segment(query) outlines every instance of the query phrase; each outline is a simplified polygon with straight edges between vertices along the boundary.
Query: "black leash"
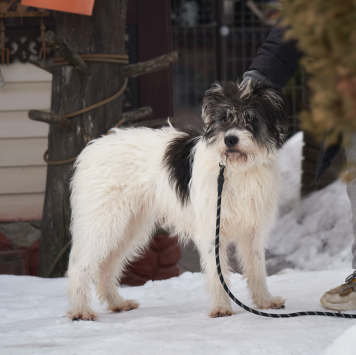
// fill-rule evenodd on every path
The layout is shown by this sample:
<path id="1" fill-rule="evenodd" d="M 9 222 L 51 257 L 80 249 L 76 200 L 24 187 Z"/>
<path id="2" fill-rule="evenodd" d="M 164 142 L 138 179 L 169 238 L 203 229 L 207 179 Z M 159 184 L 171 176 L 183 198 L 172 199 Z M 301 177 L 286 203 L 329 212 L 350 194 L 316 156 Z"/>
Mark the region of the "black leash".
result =
<path id="1" fill-rule="evenodd" d="M 224 180 L 224 172 L 225 166 L 220 164 L 220 173 L 218 179 L 218 188 L 217 211 L 216 230 L 215 249 L 216 263 L 218 275 L 222 285 L 225 290 L 231 299 L 239 306 L 247 311 L 260 316 L 276 318 L 286 318 L 311 315 L 312 316 L 325 316 L 347 318 L 356 318 L 356 314 L 351 314 L 328 312 L 318 312 L 316 311 L 300 312 L 285 314 L 281 314 L 269 313 L 258 311 L 247 306 L 238 300 L 231 292 L 225 282 L 222 273 L 220 265 L 219 252 L 219 245 L 220 223 L 221 197 L 223 188 Z"/>

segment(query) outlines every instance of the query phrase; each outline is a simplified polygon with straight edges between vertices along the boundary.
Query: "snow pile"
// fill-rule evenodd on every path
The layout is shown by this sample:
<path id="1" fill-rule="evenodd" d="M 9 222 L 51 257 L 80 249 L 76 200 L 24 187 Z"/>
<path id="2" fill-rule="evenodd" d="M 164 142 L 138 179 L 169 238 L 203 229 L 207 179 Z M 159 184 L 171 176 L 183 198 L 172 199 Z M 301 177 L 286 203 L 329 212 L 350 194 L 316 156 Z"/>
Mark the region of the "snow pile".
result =
<path id="1" fill-rule="evenodd" d="M 181 354 L 210 355 L 247 355 L 324 354 L 333 355 L 354 353 L 354 339 L 356 335 L 356 329 L 354 320 L 326 317 L 304 317 L 285 319 L 264 318 L 246 312 L 236 305 L 232 305 L 236 316 L 212 319 L 208 317 L 209 306 L 208 297 L 204 286 L 205 278 L 201 273 L 185 273 L 179 277 L 164 281 L 147 282 L 144 286 L 122 288 L 121 293 L 125 298 L 134 299 L 140 302 L 140 308 L 129 312 L 115 313 L 108 312 L 99 304 L 94 295 L 93 309 L 99 313 L 99 320 L 95 322 L 73 322 L 65 316 L 67 305 L 66 295 L 67 279 L 44 279 L 27 276 L 0 275 L 0 353 L 8 355 L 34 354 L 39 355 L 119 354 L 172 355 Z M 277 312 L 293 312 L 303 310 L 324 310 L 318 301 L 322 292 L 340 283 L 349 270 L 318 272 L 291 272 L 268 277 L 268 285 L 273 294 L 287 298 L 287 310 Z M 246 284 L 237 273 L 232 276 L 232 291 L 239 299 L 251 306 L 246 290 Z"/>
<path id="2" fill-rule="evenodd" d="M 301 131 L 287 141 L 280 153 L 283 185 L 280 203 L 280 212 L 274 227 L 270 234 L 268 248 L 273 254 L 282 255 L 297 268 L 304 270 L 321 270 L 345 267 L 351 268 L 351 246 L 353 241 L 352 226 L 352 218 L 349 200 L 346 191 L 346 185 L 337 181 L 322 190 L 315 192 L 301 200 L 299 197 L 301 170 L 302 144 L 303 136 Z"/>

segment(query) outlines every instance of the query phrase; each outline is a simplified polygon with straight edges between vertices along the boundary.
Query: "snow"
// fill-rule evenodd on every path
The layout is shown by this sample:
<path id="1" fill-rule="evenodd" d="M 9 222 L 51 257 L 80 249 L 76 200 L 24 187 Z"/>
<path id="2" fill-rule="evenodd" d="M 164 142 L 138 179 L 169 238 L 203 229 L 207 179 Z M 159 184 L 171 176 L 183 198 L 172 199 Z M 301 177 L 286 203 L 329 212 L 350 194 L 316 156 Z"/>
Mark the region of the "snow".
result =
<path id="1" fill-rule="evenodd" d="M 346 191 L 346 185 L 340 181 L 336 181 L 322 190 L 315 192 L 303 199 L 299 198 L 301 167 L 301 158 L 303 133 L 299 132 L 287 141 L 280 154 L 283 182 L 279 216 L 269 237 L 268 248 L 275 254 L 285 256 L 285 260 L 290 262 L 297 268 L 303 270 L 321 270 L 351 267 L 351 246 L 353 242 L 351 206 Z"/>
<path id="2" fill-rule="evenodd" d="M 67 308 L 66 291 L 67 279 L 44 279 L 26 276 L 0 275 L 0 354 L 32 354 L 148 354 L 194 354 L 198 355 L 221 354 L 276 354 L 350 354 L 354 347 L 352 340 L 356 333 L 355 321 L 347 319 L 316 317 L 305 317 L 286 319 L 273 319 L 260 317 L 246 312 L 235 305 L 236 316 L 212 319 L 208 317 L 208 297 L 204 287 L 204 275 L 186 272 L 179 277 L 164 281 L 147 282 L 144 286 L 122 288 L 121 293 L 126 298 L 139 300 L 141 306 L 138 310 L 116 314 L 107 311 L 96 300 L 92 306 L 99 314 L 99 320 L 95 322 L 73 322 L 64 315 Z M 349 270 L 332 271 L 304 272 L 289 271 L 281 275 L 275 275 L 268 278 L 268 284 L 273 294 L 281 295 L 287 298 L 287 312 L 305 310 L 324 310 L 319 302 L 322 290 L 327 290 L 341 282 Z M 251 304 L 247 295 L 245 282 L 238 273 L 232 276 L 232 292 L 245 303 Z"/>
<path id="3" fill-rule="evenodd" d="M 106 311 L 93 294 L 93 309 L 99 313 L 99 320 L 95 322 L 73 322 L 65 316 L 67 309 L 66 289 L 68 280 L 64 278 L 48 279 L 26 276 L 0 275 L 0 354 L 116 354 L 139 354 L 156 355 L 185 354 L 206 355 L 213 354 L 270 355 L 301 354 L 346 355 L 355 353 L 354 340 L 356 336 L 355 320 L 310 316 L 287 319 L 271 319 L 253 315 L 234 305 L 235 316 L 215 319 L 208 318 L 209 304 L 202 274 L 187 272 L 178 277 L 163 281 L 150 281 L 139 287 L 123 287 L 120 292 L 125 298 L 137 300 L 141 305 L 139 309 L 117 314 Z M 283 178 L 283 190 L 279 207 L 279 214 L 268 244 L 270 251 L 295 265 L 296 269 L 286 269 L 276 275 L 270 276 L 267 281 L 272 294 L 287 298 L 286 310 L 273 312 L 293 312 L 309 310 L 324 311 L 319 301 L 324 292 L 339 285 L 351 271 L 350 267 L 351 257 L 350 248 L 352 241 L 350 204 L 343 184 L 338 181 L 321 191 L 312 194 L 303 200 L 299 199 L 302 134 L 298 133 L 287 142 L 280 154 Z M 247 294 L 245 281 L 237 274 L 233 274 L 231 291 L 244 303 L 251 305 Z"/>

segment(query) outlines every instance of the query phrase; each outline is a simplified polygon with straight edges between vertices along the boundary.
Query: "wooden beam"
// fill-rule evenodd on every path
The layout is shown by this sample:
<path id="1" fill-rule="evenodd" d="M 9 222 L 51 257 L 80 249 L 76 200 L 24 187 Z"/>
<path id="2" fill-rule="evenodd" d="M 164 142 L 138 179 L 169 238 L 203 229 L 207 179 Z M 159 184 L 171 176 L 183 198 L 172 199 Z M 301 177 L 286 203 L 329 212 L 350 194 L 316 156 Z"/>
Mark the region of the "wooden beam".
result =
<path id="1" fill-rule="evenodd" d="M 146 107 L 142 107 L 134 110 L 123 113 L 123 117 L 125 120 L 123 124 L 127 124 L 131 122 L 136 121 L 143 118 L 150 116 L 152 113 L 152 108 L 147 106 Z"/>
<path id="2" fill-rule="evenodd" d="M 45 35 L 45 39 L 46 43 L 51 49 L 55 50 L 58 54 L 72 65 L 82 73 L 86 75 L 89 71 L 89 68 L 81 57 L 67 46 L 64 42 L 51 31 L 47 31 Z"/>
<path id="3" fill-rule="evenodd" d="M 150 73 L 168 68 L 169 64 L 177 60 L 178 60 L 178 52 L 174 51 L 174 52 L 169 53 L 144 62 L 140 62 L 136 64 L 127 65 L 123 70 L 125 77 L 137 77 L 137 76 Z"/>
<path id="4" fill-rule="evenodd" d="M 141 127 L 145 127 L 156 128 L 168 125 L 167 119 L 158 119 L 156 120 L 151 120 L 134 123 L 130 124 L 129 127 L 132 128 Z M 172 125 L 174 122 L 174 118 L 170 118 L 169 120 Z"/>
<path id="5" fill-rule="evenodd" d="M 53 113 L 36 110 L 30 110 L 28 113 L 28 117 L 32 120 L 46 123 L 50 124 L 54 124 L 62 128 L 67 131 L 71 126 L 71 121 L 66 118 L 65 117 L 53 114 Z"/>
<path id="6" fill-rule="evenodd" d="M 52 64 L 50 61 L 46 60 L 44 60 L 36 55 L 32 54 L 29 57 L 29 61 L 30 63 L 35 65 L 40 68 L 47 71 L 52 74 L 53 73 L 53 69 Z"/>
<path id="7" fill-rule="evenodd" d="M 130 125 L 130 122 L 135 121 L 137 121 L 152 114 L 152 108 L 147 106 L 148 107 L 144 107 L 134 110 L 123 113 L 121 120 L 116 123 L 113 127 L 114 128 L 120 127 L 121 126 Z M 110 134 L 111 132 L 110 130 L 106 135 Z"/>

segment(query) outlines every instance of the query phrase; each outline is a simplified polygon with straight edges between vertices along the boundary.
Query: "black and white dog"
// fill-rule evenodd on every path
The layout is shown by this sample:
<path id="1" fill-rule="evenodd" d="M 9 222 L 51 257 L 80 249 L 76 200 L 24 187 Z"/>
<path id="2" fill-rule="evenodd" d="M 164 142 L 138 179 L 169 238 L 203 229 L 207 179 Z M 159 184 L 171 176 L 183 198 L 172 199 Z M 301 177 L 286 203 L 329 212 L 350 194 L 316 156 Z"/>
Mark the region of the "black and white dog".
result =
<path id="1" fill-rule="evenodd" d="M 219 282 L 215 263 L 214 246 L 217 203 L 217 179 L 219 172 L 219 163 L 226 163 L 224 188 L 222 196 L 221 216 L 220 257 L 222 270 L 227 284 L 229 271 L 227 249 L 229 243 L 235 243 L 251 297 L 256 306 L 263 309 L 283 307 L 285 300 L 271 295 L 266 284 L 265 258 L 264 251 L 267 236 L 275 215 L 280 181 L 279 167 L 275 153 L 281 147 L 288 122 L 285 98 L 280 90 L 268 83 L 250 81 L 241 85 L 231 82 L 213 85 L 206 93 L 203 102 L 202 116 L 205 124 L 204 133 L 191 130 L 180 131 L 170 127 L 155 130 L 146 128 L 126 129 L 112 129 L 111 134 L 92 141 L 82 152 L 75 163 L 75 172 L 71 184 L 72 223 L 71 228 L 73 241 L 68 271 L 70 310 L 68 314 L 72 319 L 95 320 L 98 315 L 90 308 L 91 294 L 91 282 L 95 282 L 96 291 L 101 301 L 108 303 L 108 309 L 117 312 L 130 310 L 139 307 L 135 301 L 125 300 L 118 293 L 117 282 L 127 264 L 136 258 L 147 246 L 157 223 L 170 230 L 172 235 L 178 235 L 182 241 L 193 240 L 199 250 L 202 268 L 207 276 L 207 285 L 211 302 L 210 317 L 233 315 L 229 298 Z"/>

